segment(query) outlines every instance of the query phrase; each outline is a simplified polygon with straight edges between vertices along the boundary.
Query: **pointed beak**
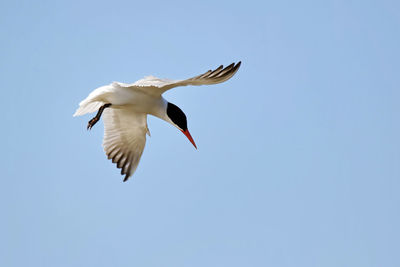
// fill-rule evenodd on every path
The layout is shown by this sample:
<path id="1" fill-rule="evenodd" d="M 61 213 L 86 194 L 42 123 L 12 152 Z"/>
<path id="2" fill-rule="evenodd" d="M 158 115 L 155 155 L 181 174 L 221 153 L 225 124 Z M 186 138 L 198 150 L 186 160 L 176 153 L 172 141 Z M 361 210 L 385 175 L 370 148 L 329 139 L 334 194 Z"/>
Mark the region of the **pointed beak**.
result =
<path id="1" fill-rule="evenodd" d="M 189 130 L 182 131 L 181 129 L 182 132 L 189 140 L 194 146 L 197 150 L 197 147 L 189 131 Z"/>

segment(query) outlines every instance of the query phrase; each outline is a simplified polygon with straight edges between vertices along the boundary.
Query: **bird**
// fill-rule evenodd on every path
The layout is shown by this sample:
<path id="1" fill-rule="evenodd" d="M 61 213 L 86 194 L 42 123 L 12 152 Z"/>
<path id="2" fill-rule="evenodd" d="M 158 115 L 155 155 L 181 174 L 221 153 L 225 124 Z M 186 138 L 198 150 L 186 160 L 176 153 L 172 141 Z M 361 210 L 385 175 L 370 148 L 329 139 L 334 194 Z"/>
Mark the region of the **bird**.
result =
<path id="1" fill-rule="evenodd" d="M 91 130 L 94 125 L 98 122 L 103 114 L 104 129 L 103 148 L 107 156 L 121 171 L 121 175 L 125 176 L 123 180 L 125 182 L 132 176 L 138 165 L 144 149 L 146 141 L 146 134 L 150 136 L 150 132 L 147 123 L 147 115 L 152 115 L 161 119 L 169 123 L 181 131 L 193 145 L 197 150 L 197 147 L 187 127 L 187 118 L 185 114 L 179 107 L 174 104 L 169 102 L 163 97 L 163 93 L 173 88 L 181 86 L 196 85 L 194 86 L 216 84 L 224 82 L 230 79 L 238 70 L 241 64 L 241 60 L 224 68 L 222 65 L 215 69 L 185 80 L 180 80 L 162 79 L 152 76 L 147 76 L 131 84 L 118 82 L 112 82 L 111 84 L 99 87 L 90 93 L 87 98 L 80 102 L 79 106 L 73 116 L 79 116 L 91 113 L 97 112 L 96 116 L 89 120 L 87 126 L 87 130 Z"/>

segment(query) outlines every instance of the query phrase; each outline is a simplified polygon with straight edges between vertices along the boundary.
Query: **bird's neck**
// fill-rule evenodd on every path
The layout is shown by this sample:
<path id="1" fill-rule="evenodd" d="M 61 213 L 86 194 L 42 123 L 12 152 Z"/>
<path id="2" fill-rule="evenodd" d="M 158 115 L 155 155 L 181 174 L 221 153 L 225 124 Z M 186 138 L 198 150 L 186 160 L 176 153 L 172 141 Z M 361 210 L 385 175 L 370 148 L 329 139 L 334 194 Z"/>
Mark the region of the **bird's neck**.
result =
<path id="1" fill-rule="evenodd" d="M 152 115 L 161 119 L 169 123 L 172 123 L 167 115 L 167 109 L 168 101 L 161 97 L 160 101 L 159 101 L 156 106 L 155 104 L 151 114 Z"/>

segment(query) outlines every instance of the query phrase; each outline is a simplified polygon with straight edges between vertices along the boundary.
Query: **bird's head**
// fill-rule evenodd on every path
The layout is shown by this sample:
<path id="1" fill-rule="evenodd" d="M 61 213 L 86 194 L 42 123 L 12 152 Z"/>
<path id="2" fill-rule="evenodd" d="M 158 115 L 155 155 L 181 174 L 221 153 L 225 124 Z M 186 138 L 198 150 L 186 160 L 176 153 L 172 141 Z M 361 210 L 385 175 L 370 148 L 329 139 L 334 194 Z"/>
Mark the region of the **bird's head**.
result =
<path id="1" fill-rule="evenodd" d="M 179 107 L 169 102 L 167 104 L 167 109 L 166 111 L 167 115 L 171 122 L 170 123 L 172 124 L 180 130 L 189 140 L 194 146 L 197 150 L 197 147 L 187 127 L 187 120 L 186 116 L 182 110 Z"/>

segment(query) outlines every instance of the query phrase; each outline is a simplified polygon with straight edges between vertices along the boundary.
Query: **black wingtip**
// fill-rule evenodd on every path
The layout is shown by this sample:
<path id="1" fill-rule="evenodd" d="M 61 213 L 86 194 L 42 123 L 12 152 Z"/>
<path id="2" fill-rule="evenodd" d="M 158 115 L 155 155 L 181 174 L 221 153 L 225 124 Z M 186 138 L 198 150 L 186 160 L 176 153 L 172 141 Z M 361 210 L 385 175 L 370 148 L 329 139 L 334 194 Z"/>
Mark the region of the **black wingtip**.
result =
<path id="1" fill-rule="evenodd" d="M 241 65 L 241 61 L 240 61 L 234 66 L 234 69 L 233 67 L 235 74 L 237 72 Z"/>
<path id="2" fill-rule="evenodd" d="M 129 171 L 125 173 L 123 173 L 123 170 L 124 168 L 121 169 L 121 174 L 125 175 L 124 180 L 123 178 L 123 182 L 125 182 L 130 178 L 131 174 Z"/>

